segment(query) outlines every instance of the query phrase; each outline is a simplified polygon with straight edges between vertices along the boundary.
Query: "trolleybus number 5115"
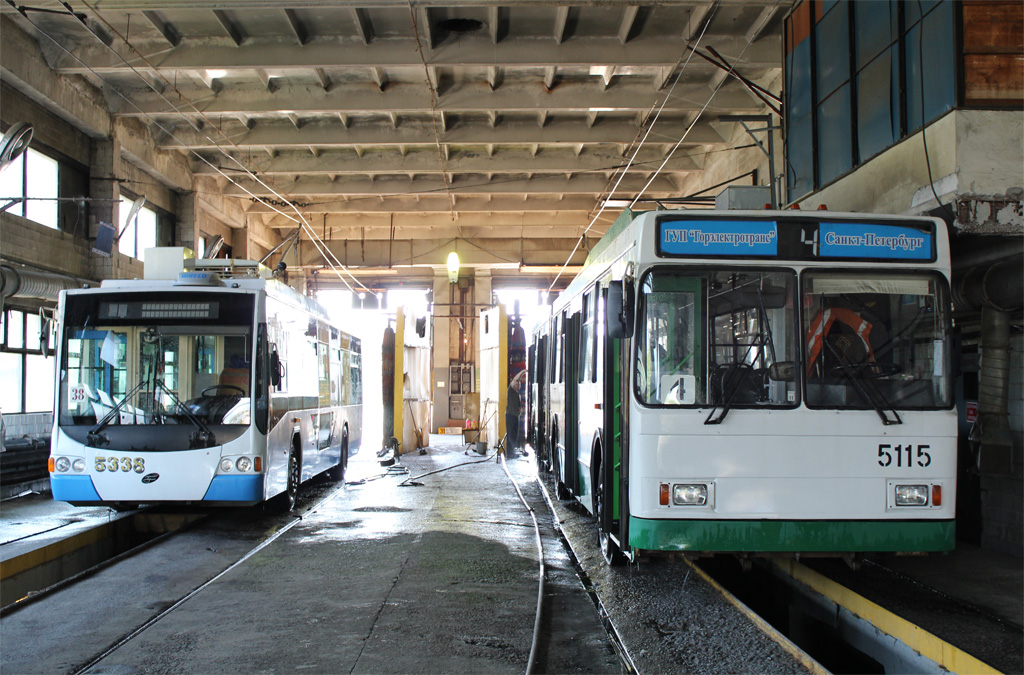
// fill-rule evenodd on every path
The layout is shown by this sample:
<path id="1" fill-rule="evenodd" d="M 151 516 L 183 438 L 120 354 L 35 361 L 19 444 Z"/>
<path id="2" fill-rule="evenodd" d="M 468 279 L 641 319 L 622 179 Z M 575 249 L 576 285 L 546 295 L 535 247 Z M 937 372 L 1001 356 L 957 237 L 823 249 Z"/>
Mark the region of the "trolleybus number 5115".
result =
<path id="1" fill-rule="evenodd" d="M 878 444 L 878 464 L 883 467 L 890 467 L 894 461 L 897 467 L 913 467 L 914 451 L 914 446 L 910 444 L 893 446 L 889 444 Z M 916 464 L 920 467 L 928 467 L 931 463 L 931 456 L 927 451 L 931 445 L 916 445 Z"/>

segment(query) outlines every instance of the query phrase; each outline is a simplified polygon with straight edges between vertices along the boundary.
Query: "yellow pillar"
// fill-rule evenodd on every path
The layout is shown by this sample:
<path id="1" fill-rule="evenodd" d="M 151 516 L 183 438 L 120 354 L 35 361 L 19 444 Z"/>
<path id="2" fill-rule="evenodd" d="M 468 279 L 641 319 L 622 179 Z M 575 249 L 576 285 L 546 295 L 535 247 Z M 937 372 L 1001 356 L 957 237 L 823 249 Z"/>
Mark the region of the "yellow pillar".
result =
<path id="1" fill-rule="evenodd" d="M 394 390 L 394 435 L 399 440 L 400 446 L 399 455 L 407 451 L 402 440 L 404 433 L 404 386 L 405 382 L 404 369 L 404 352 L 405 328 L 404 307 L 398 307 L 396 311 L 395 342 L 395 355 L 394 359 L 395 365 Z"/>
<path id="2" fill-rule="evenodd" d="M 507 432 L 505 418 L 505 411 L 507 403 L 508 373 L 509 364 L 508 353 L 509 349 L 508 322 L 508 316 L 504 306 L 499 304 L 498 349 L 498 392 L 499 410 L 498 419 L 499 423 L 498 432 L 499 439 L 503 438 Z M 507 447 L 507 443 L 503 447 Z"/>

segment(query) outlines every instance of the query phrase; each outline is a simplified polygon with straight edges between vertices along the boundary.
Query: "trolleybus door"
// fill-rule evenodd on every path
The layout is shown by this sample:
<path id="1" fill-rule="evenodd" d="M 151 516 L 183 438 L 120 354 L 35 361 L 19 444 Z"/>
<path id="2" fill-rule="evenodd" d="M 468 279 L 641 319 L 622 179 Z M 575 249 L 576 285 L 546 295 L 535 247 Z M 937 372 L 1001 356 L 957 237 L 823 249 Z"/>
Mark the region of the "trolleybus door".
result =
<path id="1" fill-rule="evenodd" d="M 560 479 L 571 493 L 578 496 L 580 491 L 578 455 L 579 441 L 579 394 L 578 387 L 579 375 L 578 370 L 581 321 L 580 313 L 576 312 L 569 317 L 565 325 L 565 337 L 563 358 L 564 372 L 564 451 L 560 468 Z"/>
<path id="2" fill-rule="evenodd" d="M 605 490 L 606 507 L 599 527 L 613 535 L 623 550 L 627 550 L 628 534 L 628 493 L 628 415 L 630 394 L 628 379 L 629 369 L 630 339 L 612 339 L 605 330 L 602 337 L 604 344 L 602 364 L 604 371 L 603 385 L 605 402 L 603 423 L 604 457 L 600 470 Z"/>

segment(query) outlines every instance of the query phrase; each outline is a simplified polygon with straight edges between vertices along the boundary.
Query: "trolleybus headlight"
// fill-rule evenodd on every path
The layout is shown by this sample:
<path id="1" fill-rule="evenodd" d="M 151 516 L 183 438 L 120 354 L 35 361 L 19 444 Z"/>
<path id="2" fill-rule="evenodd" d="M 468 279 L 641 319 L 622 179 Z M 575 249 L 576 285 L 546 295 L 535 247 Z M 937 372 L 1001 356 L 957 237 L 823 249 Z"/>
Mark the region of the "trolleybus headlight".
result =
<path id="1" fill-rule="evenodd" d="M 86 464 L 84 459 L 78 458 L 73 461 L 72 466 L 75 472 L 79 473 L 84 472 L 86 468 Z"/>
<path id="2" fill-rule="evenodd" d="M 896 506 L 926 506 L 928 502 L 929 485 L 896 485 L 895 490 L 895 502 Z"/>
<path id="3" fill-rule="evenodd" d="M 707 503 L 708 491 L 707 486 L 703 484 L 675 484 L 673 487 L 673 503 L 676 505 L 682 505 L 703 506 Z"/>
<path id="4" fill-rule="evenodd" d="M 71 463 L 69 459 L 65 457 L 56 458 L 54 465 L 57 472 L 67 472 L 71 467 Z"/>
<path id="5" fill-rule="evenodd" d="M 252 460 L 248 457 L 240 457 L 236 462 L 236 468 L 241 472 L 246 472 L 250 470 L 252 466 Z"/>
<path id="6" fill-rule="evenodd" d="M 220 461 L 220 470 L 226 473 L 231 472 L 233 468 L 233 464 L 231 458 L 225 458 Z"/>

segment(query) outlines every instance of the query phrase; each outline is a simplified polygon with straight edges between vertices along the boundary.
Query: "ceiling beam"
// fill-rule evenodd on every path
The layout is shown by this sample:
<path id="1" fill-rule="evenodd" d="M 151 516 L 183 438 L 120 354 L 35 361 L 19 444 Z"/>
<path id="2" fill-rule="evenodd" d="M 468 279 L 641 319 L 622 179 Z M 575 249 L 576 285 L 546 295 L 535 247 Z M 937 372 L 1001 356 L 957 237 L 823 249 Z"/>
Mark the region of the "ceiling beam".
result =
<path id="1" fill-rule="evenodd" d="M 283 11 L 290 27 L 299 45 L 304 46 L 308 40 L 308 31 L 306 27 L 299 17 L 294 9 L 285 8 Z"/>
<path id="2" fill-rule="evenodd" d="M 310 144 L 320 150 L 315 160 L 303 152 L 283 152 L 272 162 L 261 162 L 259 170 L 262 175 L 283 175 L 306 174 L 337 175 L 370 173 L 385 174 L 399 169 L 422 174 L 438 173 L 442 170 L 434 147 L 422 146 L 412 151 L 408 146 L 400 145 L 398 153 L 376 151 L 364 153 L 362 158 L 355 157 L 346 149 L 326 150 L 323 146 Z M 530 151 L 508 150 L 489 155 L 486 149 L 462 149 L 452 153 L 446 162 L 444 170 L 452 173 L 475 173 L 514 174 L 532 171 L 538 173 L 556 173 L 598 171 L 613 171 L 626 163 L 619 152 L 600 146 L 581 156 L 575 154 L 574 148 L 553 149 L 546 146 L 543 152 L 534 157 Z M 676 172 L 700 171 L 703 157 L 694 158 L 679 152 L 665 164 L 663 171 Z M 660 166 L 663 160 L 663 153 L 653 150 L 639 153 L 632 164 L 637 167 L 648 165 Z M 210 157 L 211 164 L 224 166 L 223 170 L 232 174 L 240 165 L 228 161 L 218 153 Z M 194 165 L 194 175 L 220 174 L 207 163 L 198 161 Z M 238 157 L 244 165 L 246 157 Z"/>
<path id="3" fill-rule="evenodd" d="M 227 12 L 221 9 L 214 9 L 213 13 L 218 22 L 237 47 L 243 45 L 244 37 L 239 28 Z"/>
<path id="4" fill-rule="evenodd" d="M 697 5 L 692 8 L 690 17 L 683 36 L 687 40 L 693 40 L 699 37 L 713 17 L 712 11 L 716 7 L 716 2 L 709 2 Z M 712 36 L 705 35 L 705 39 Z M 708 44 L 702 40 L 702 44 Z"/>
<path id="5" fill-rule="evenodd" d="M 406 177 L 379 176 L 372 180 L 362 176 L 344 176 L 335 181 L 326 176 L 300 176 L 296 182 L 281 178 L 274 181 L 277 193 L 305 201 L 315 198 L 342 195 L 358 196 L 362 195 L 387 197 L 391 195 L 417 193 L 423 194 L 440 193 L 450 190 L 455 193 L 478 194 L 562 195 L 569 194 L 599 194 L 605 190 L 609 180 L 604 175 L 588 174 L 569 178 L 551 175 L 537 175 L 532 178 L 513 179 L 506 176 L 498 176 L 489 181 L 483 176 L 453 176 L 447 185 L 438 175 L 418 175 L 411 181 Z M 226 196 L 245 197 L 256 195 L 276 197 L 267 187 L 249 178 L 240 176 L 223 190 Z M 663 174 L 653 180 L 647 190 L 648 196 L 655 197 L 677 194 L 677 187 Z M 647 182 L 641 176 L 627 175 L 619 184 L 618 193 L 632 195 L 643 189 Z"/>
<path id="6" fill-rule="evenodd" d="M 433 124 L 417 119 L 406 120 L 396 129 L 389 122 L 372 125 L 352 124 L 346 129 L 340 121 L 324 121 L 307 117 L 300 133 L 291 123 L 259 121 L 251 130 L 234 126 L 234 118 L 220 128 L 236 147 L 244 149 L 272 145 L 282 149 L 312 145 L 326 148 L 356 145 L 376 146 L 405 145 L 436 145 Z M 622 139 L 636 137 L 635 119 L 604 119 L 590 128 L 580 119 L 550 118 L 543 128 L 533 122 L 529 124 L 499 124 L 494 128 L 482 117 L 478 120 L 464 120 L 445 129 L 440 129 L 442 145 L 490 144 L 525 145 L 536 143 L 562 145 L 620 143 Z M 218 150 L 226 144 L 212 142 L 208 134 L 198 134 L 188 124 L 173 128 L 173 137 L 165 136 L 157 141 L 162 149 L 203 148 Z M 674 144 L 689 125 L 687 118 L 668 118 L 662 117 L 648 138 L 648 145 Z M 685 145 L 692 145 L 724 142 L 723 137 L 708 123 L 700 121 L 686 137 Z"/>
<path id="7" fill-rule="evenodd" d="M 181 36 L 173 24 L 166 22 L 157 11 L 142 11 L 144 16 L 161 34 L 167 42 L 176 48 L 181 42 Z"/>
<path id="8" fill-rule="evenodd" d="M 354 21 L 357 33 L 363 45 L 368 45 L 374 38 L 374 29 L 367 10 L 363 8 L 355 7 L 350 7 L 350 12 Z"/>
<path id="9" fill-rule="evenodd" d="M 151 56 L 148 61 L 161 70 L 193 70 L 211 68 L 241 69 L 308 70 L 312 68 L 401 67 L 423 67 L 413 38 L 389 38 L 364 45 L 361 41 L 313 40 L 297 52 L 291 44 L 247 39 L 244 46 L 230 47 L 209 43 L 198 45 L 185 43 Z M 637 37 L 622 45 L 617 37 L 576 36 L 563 44 L 541 41 L 524 46 L 523 40 L 505 39 L 494 45 L 485 30 L 480 34 L 463 34 L 457 42 L 449 41 L 426 55 L 430 67 L 453 66 L 481 67 L 492 66 L 541 68 L 551 66 L 588 68 L 592 65 L 645 66 L 676 66 L 680 54 L 679 39 L 672 37 Z M 705 35 L 702 46 L 712 46 L 731 61 L 743 54 L 738 66 L 748 69 L 778 68 L 780 64 L 781 35 L 767 35 L 748 47 L 745 35 Z M 64 53 L 54 58 L 53 68 L 62 74 L 101 74 L 124 69 L 123 58 L 102 45 L 86 43 L 75 48 L 78 60 Z M 126 51 L 123 57 L 134 62 L 138 57 Z"/>
<path id="10" fill-rule="evenodd" d="M 487 238 L 507 238 L 512 230 L 518 236 L 531 238 L 576 236 L 591 222 L 586 211 L 538 212 L 520 213 L 510 212 L 490 212 L 462 213 L 461 221 L 457 226 L 442 212 L 400 213 L 343 213 L 312 214 L 301 208 L 304 217 L 314 218 L 318 226 L 332 229 L 328 236 L 338 239 L 372 240 L 389 239 L 393 227 L 395 237 L 402 239 L 440 238 L 459 236 L 458 227 L 472 227 L 472 235 Z M 288 218 L 278 214 L 269 218 L 267 227 L 273 231 L 297 226 Z M 602 224 L 602 230 L 618 214 L 612 213 Z"/>
<path id="11" fill-rule="evenodd" d="M 564 5 L 556 8 L 556 12 L 553 33 L 556 43 L 560 44 L 565 41 L 570 10 L 570 7 Z"/>
<path id="12" fill-rule="evenodd" d="M 639 5 L 627 5 L 623 10 L 623 14 L 621 20 L 618 35 L 620 42 L 624 44 L 629 41 L 638 15 L 639 9 Z"/>
<path id="13" fill-rule="evenodd" d="M 377 197 L 366 198 L 342 196 L 336 199 L 298 200 L 303 202 L 302 211 L 308 214 L 356 214 L 360 213 L 383 214 L 413 213 L 421 215 L 439 213 L 450 223 L 450 201 L 445 194 L 428 194 L 424 195 L 393 195 L 386 198 L 386 202 L 381 202 Z M 518 214 L 534 212 L 551 214 L 577 211 L 585 214 L 596 207 L 595 197 L 579 195 L 556 196 L 538 195 L 524 202 L 521 196 L 498 195 L 494 196 L 464 195 L 459 198 L 458 206 L 461 213 L 502 213 L 509 212 Z M 273 214 L 277 212 L 269 206 L 256 202 L 247 206 L 249 214 Z M 283 227 L 287 224 L 282 222 L 278 226 Z"/>
<path id="14" fill-rule="evenodd" d="M 377 86 L 335 85 L 329 91 L 313 85 L 290 85 L 282 78 L 270 78 L 265 70 L 258 71 L 265 89 L 234 87 L 225 89 L 212 98 L 207 90 L 179 87 L 179 92 L 205 115 L 260 114 L 289 110 L 308 115 L 333 115 L 337 113 L 428 113 L 437 110 L 453 113 L 500 111 L 507 112 L 571 111 L 584 112 L 594 109 L 632 111 L 646 111 L 664 101 L 664 95 L 652 88 L 649 82 L 619 76 L 614 87 L 607 86 L 616 72 L 609 67 L 600 67 L 602 75 L 587 82 L 563 82 L 550 91 L 519 83 L 504 83 L 492 89 L 487 84 L 453 83 L 445 93 L 438 95 L 436 108 L 429 91 L 421 84 L 389 82 L 383 68 L 371 68 Z M 133 105 L 114 101 L 112 113 L 118 116 L 154 117 L 169 114 L 166 97 L 146 89 L 132 94 Z M 708 113 L 735 110 L 759 112 L 763 104 L 737 81 L 721 89 L 707 108 Z M 677 85 L 664 106 L 664 113 L 700 111 L 707 103 L 708 95 L 705 81 Z M 187 103 L 175 94 L 170 99 L 177 104 Z M 267 85 L 273 80 L 273 90 Z"/>
<path id="15" fill-rule="evenodd" d="M 774 18 L 782 10 L 786 8 L 781 5 L 777 5 L 772 7 L 765 7 L 754 21 L 745 36 L 751 44 L 762 38 Z"/>

